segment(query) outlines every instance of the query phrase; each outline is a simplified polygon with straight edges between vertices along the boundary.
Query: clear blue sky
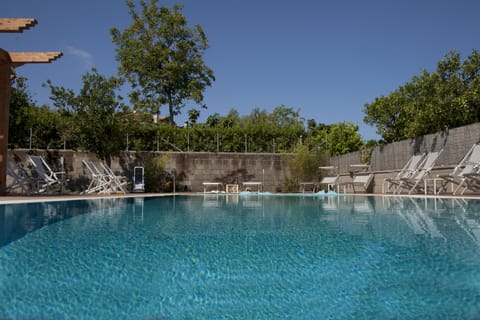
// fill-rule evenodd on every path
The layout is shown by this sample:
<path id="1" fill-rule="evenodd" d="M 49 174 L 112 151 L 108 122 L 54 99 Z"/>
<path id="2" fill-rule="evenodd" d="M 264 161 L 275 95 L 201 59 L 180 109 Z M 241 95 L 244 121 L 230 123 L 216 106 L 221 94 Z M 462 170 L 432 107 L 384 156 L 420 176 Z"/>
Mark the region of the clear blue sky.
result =
<path id="1" fill-rule="evenodd" d="M 363 106 L 379 96 L 388 94 L 421 72 L 422 67 L 433 72 L 437 63 L 452 48 L 465 58 L 475 49 L 480 49 L 480 0 L 330 0 L 262 0 L 170 0 L 160 1 L 160 5 L 184 4 L 183 12 L 191 25 L 199 24 L 203 27 L 210 44 L 205 56 L 205 62 L 215 73 L 216 81 L 204 94 L 208 110 L 202 110 L 201 121 L 215 112 L 225 115 L 234 107 L 243 115 L 248 115 L 255 106 L 270 111 L 277 106 L 284 105 L 298 109 L 303 118 L 329 124 L 347 121 L 359 124 L 363 139 L 378 139 L 375 129 L 363 123 Z M 38 25 L 20 34 L 0 34 L 0 47 L 9 51 L 62 51 L 64 56 L 50 65 L 26 65 L 17 69 L 17 73 L 29 79 L 30 92 L 38 104 L 50 104 L 49 90 L 40 85 L 50 79 L 56 85 L 73 89 L 77 92 L 81 85 L 81 76 L 93 67 L 106 76 L 116 75 L 115 48 L 111 41 L 109 31 L 112 26 L 122 30 L 131 23 L 124 0 L 17 0 L 2 2 L 1 17 L 30 17 L 38 19 Z M 179 116 L 176 120 L 181 125 L 186 116 Z"/>

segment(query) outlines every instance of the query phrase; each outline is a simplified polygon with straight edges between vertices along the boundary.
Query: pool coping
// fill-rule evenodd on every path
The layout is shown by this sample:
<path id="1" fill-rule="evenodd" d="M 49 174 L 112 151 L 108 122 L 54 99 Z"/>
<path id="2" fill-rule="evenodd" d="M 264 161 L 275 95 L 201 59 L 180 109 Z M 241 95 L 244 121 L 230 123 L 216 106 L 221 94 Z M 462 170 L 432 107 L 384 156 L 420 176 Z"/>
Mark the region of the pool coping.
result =
<path id="1" fill-rule="evenodd" d="M 79 194 L 65 195 L 36 195 L 26 196 L 22 195 L 0 196 L 0 205 L 5 204 L 34 203 L 39 202 L 73 201 L 95 199 L 129 198 L 148 197 L 155 197 L 191 195 L 241 195 L 237 193 L 233 194 L 219 193 L 187 192 L 183 192 L 179 193 L 139 193 L 117 194 L 97 194 L 83 195 Z M 363 193 L 340 193 L 332 196 L 373 196 L 396 197 L 423 198 L 432 199 L 438 198 L 447 199 L 451 198 L 456 199 L 480 199 L 480 194 L 454 195 L 430 195 L 416 194 L 412 195 L 404 194 Z M 275 194 L 263 195 L 261 196 L 280 196 L 288 194 L 276 193 Z M 297 196 L 307 196 L 303 193 L 298 193 Z M 326 195 L 318 195 L 318 197 L 325 197 Z M 308 194 L 310 198 L 315 194 Z M 252 195 L 262 195 L 253 193 L 252 193 Z M 333 195 L 328 195 L 330 197 Z"/>
<path id="2" fill-rule="evenodd" d="M 97 199 L 127 198 L 146 197 L 159 197 L 164 196 L 175 195 L 172 193 L 129 193 L 127 194 L 108 194 L 74 195 L 39 195 L 25 196 L 21 195 L 17 196 L 4 196 L 0 197 L 0 205 L 5 204 L 32 203 L 41 202 L 71 201 Z"/>

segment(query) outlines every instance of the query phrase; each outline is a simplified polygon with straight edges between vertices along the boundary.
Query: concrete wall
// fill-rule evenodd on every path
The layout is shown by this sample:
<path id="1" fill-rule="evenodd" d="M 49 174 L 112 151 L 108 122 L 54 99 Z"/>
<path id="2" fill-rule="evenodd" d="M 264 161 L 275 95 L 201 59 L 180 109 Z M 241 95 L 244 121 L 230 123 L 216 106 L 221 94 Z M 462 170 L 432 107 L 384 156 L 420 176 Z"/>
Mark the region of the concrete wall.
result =
<path id="1" fill-rule="evenodd" d="M 371 192 L 381 192 L 382 183 L 385 178 L 395 176 L 397 172 L 403 168 L 412 155 L 425 152 L 443 150 L 436 163 L 432 172 L 432 176 L 442 173 L 450 172 L 455 165 L 460 162 L 472 145 L 480 141 L 480 123 L 470 125 L 412 139 L 405 140 L 377 147 L 372 152 L 370 165 L 368 171 L 375 174 Z M 338 171 L 341 175 L 341 181 L 345 182 L 351 179 L 351 171 L 350 164 L 355 164 L 360 163 L 361 155 L 360 151 L 332 158 L 331 163 L 338 168 Z"/>
<path id="2" fill-rule="evenodd" d="M 228 153 L 192 152 L 154 152 L 155 157 L 167 157 L 166 171 L 175 173 L 182 187 L 181 191 L 203 191 L 203 182 L 220 182 L 224 184 L 239 184 L 241 189 L 242 182 L 253 181 L 263 182 L 263 191 L 274 192 L 284 191 L 284 180 L 290 174 L 285 162 L 289 155 L 281 154 Z M 97 163 L 100 163 L 95 154 L 86 152 L 77 152 L 69 150 L 32 150 L 36 154 L 42 155 L 51 166 L 53 170 L 66 172 L 70 182 L 68 188 L 76 193 L 85 189 L 89 181 L 89 173 L 83 165 L 81 160 L 90 159 Z M 142 152 L 123 152 L 120 156 L 113 159 L 111 165 L 112 171 L 131 178 L 134 166 L 144 166 L 146 154 L 151 157 L 152 153 Z M 9 158 L 15 157 L 24 164 L 28 163 L 27 154 L 31 150 L 17 149 L 9 152 Z M 7 186 L 12 183 L 11 177 L 7 177 Z M 63 156 L 63 168 L 61 161 Z"/>
<path id="3" fill-rule="evenodd" d="M 264 182 L 264 191 L 273 192 L 285 191 L 284 181 L 290 174 L 286 161 L 293 155 L 277 154 L 189 152 L 154 152 L 155 156 L 168 158 L 166 170 L 170 172 L 175 172 L 185 190 L 197 192 L 203 191 L 202 182 L 206 181 L 227 184 L 240 184 L 247 181 L 253 181 Z M 404 166 L 413 154 L 425 152 L 443 150 L 437 162 L 432 175 L 449 172 L 464 156 L 473 144 L 480 141 L 480 123 L 463 127 L 377 147 L 372 152 L 370 164 L 366 171 L 374 173 L 374 179 L 369 192 L 381 193 L 384 179 L 396 175 Z M 93 153 L 56 150 L 36 150 L 35 153 L 43 155 L 47 161 L 57 170 L 63 169 L 59 160 L 64 157 L 64 168 L 71 182 L 70 188 L 74 191 L 81 191 L 88 183 L 88 173 L 82 164 L 82 159 L 89 159 L 98 160 Z M 153 153 L 139 152 L 123 152 L 120 157 L 113 159 L 111 167 L 117 173 L 130 177 L 134 166 L 139 165 L 143 167 L 145 156 Z M 355 152 L 332 158 L 331 165 L 337 167 L 337 171 L 341 176 L 339 182 L 347 182 L 351 181 L 353 174 L 350 164 L 360 164 L 363 157 L 362 152 Z M 9 157 L 16 155 L 23 163 L 27 163 L 26 156 L 27 150 L 9 151 Z M 7 176 L 7 187 L 9 182 Z"/>
<path id="4" fill-rule="evenodd" d="M 264 191 L 275 192 L 282 191 L 285 178 L 289 175 L 285 155 L 277 154 L 221 153 L 201 153 L 171 153 L 167 156 L 170 158 L 167 170 L 175 170 L 185 176 L 184 184 L 188 190 L 197 191 L 202 191 L 203 187 L 202 183 L 206 181 L 211 182 L 220 182 L 224 184 L 241 184 L 248 181 L 255 181 L 262 182 L 264 186 Z"/>

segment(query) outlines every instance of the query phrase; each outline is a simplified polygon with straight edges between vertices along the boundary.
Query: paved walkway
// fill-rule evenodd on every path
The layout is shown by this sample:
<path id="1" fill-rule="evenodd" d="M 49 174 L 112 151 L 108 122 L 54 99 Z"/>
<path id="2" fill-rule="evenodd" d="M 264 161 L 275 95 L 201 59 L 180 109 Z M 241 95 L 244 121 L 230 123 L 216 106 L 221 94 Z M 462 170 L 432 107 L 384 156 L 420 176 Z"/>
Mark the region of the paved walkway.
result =
<path id="1" fill-rule="evenodd" d="M 159 196 L 172 195 L 172 193 L 130 193 L 126 194 L 94 194 L 84 195 L 80 194 L 58 195 L 32 195 L 28 196 L 22 195 L 0 196 L 0 204 L 11 203 L 33 202 L 50 201 L 58 201 L 79 200 L 99 198 L 120 198 L 143 197 L 150 197 Z"/>

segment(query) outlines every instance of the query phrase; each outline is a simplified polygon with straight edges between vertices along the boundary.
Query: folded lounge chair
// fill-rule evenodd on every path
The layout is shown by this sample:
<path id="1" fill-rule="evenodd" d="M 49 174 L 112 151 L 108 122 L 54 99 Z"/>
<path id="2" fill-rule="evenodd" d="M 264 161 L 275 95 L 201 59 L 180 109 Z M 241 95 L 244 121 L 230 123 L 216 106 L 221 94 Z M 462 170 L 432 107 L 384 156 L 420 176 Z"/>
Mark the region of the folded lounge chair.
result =
<path id="1" fill-rule="evenodd" d="M 13 181 L 9 184 L 6 187 L 7 192 L 13 192 L 19 190 L 24 194 L 30 194 L 34 188 L 35 181 L 31 175 L 30 171 L 23 165 L 21 161 L 18 161 L 8 156 L 7 161 L 7 174 Z"/>
<path id="2" fill-rule="evenodd" d="M 440 190 L 446 190 L 448 183 L 452 184 L 452 192 L 454 195 L 459 193 L 463 195 L 465 191 L 469 189 L 473 191 L 480 189 L 480 144 L 474 144 L 450 174 L 436 176 L 444 180 Z M 455 185 L 458 186 L 454 189 L 453 189 Z"/>
<path id="3" fill-rule="evenodd" d="M 90 176 L 90 182 L 88 187 L 83 193 L 87 194 L 94 193 L 111 193 L 112 191 L 111 186 L 112 182 L 109 175 L 102 173 L 91 160 L 82 160 L 82 162 L 89 172 Z"/>
<path id="4" fill-rule="evenodd" d="M 54 172 L 48 165 L 42 156 L 28 155 L 28 158 L 36 175 L 34 178 L 35 180 L 35 193 L 41 193 L 57 185 L 62 186 L 65 180 L 64 180 L 63 176 L 66 172 Z"/>
<path id="5" fill-rule="evenodd" d="M 106 174 L 110 180 L 111 184 L 110 185 L 111 191 L 114 193 L 121 193 L 126 194 L 127 192 L 125 188 L 125 187 L 128 182 L 126 177 L 124 176 L 117 176 L 113 171 L 107 164 L 103 163 L 101 163 L 101 167 L 103 168 L 104 172 L 104 174 Z"/>
<path id="6" fill-rule="evenodd" d="M 401 179 L 412 177 L 425 155 L 423 152 L 422 154 L 414 155 L 410 158 L 404 167 L 400 170 L 396 176 L 392 178 L 388 178 L 383 181 L 386 183 L 386 187 L 383 191 L 383 193 L 389 193 L 392 187 L 397 187 L 401 184 Z M 395 190 L 392 190 L 392 194 L 393 192 Z"/>
<path id="7" fill-rule="evenodd" d="M 394 193 L 399 193 L 404 189 L 408 190 L 408 194 L 412 194 L 414 191 L 419 190 L 423 191 L 425 179 L 427 179 L 437 160 L 443 149 L 436 152 L 429 152 L 424 158 L 419 165 L 417 169 L 410 177 L 401 178 L 400 183 Z"/>

